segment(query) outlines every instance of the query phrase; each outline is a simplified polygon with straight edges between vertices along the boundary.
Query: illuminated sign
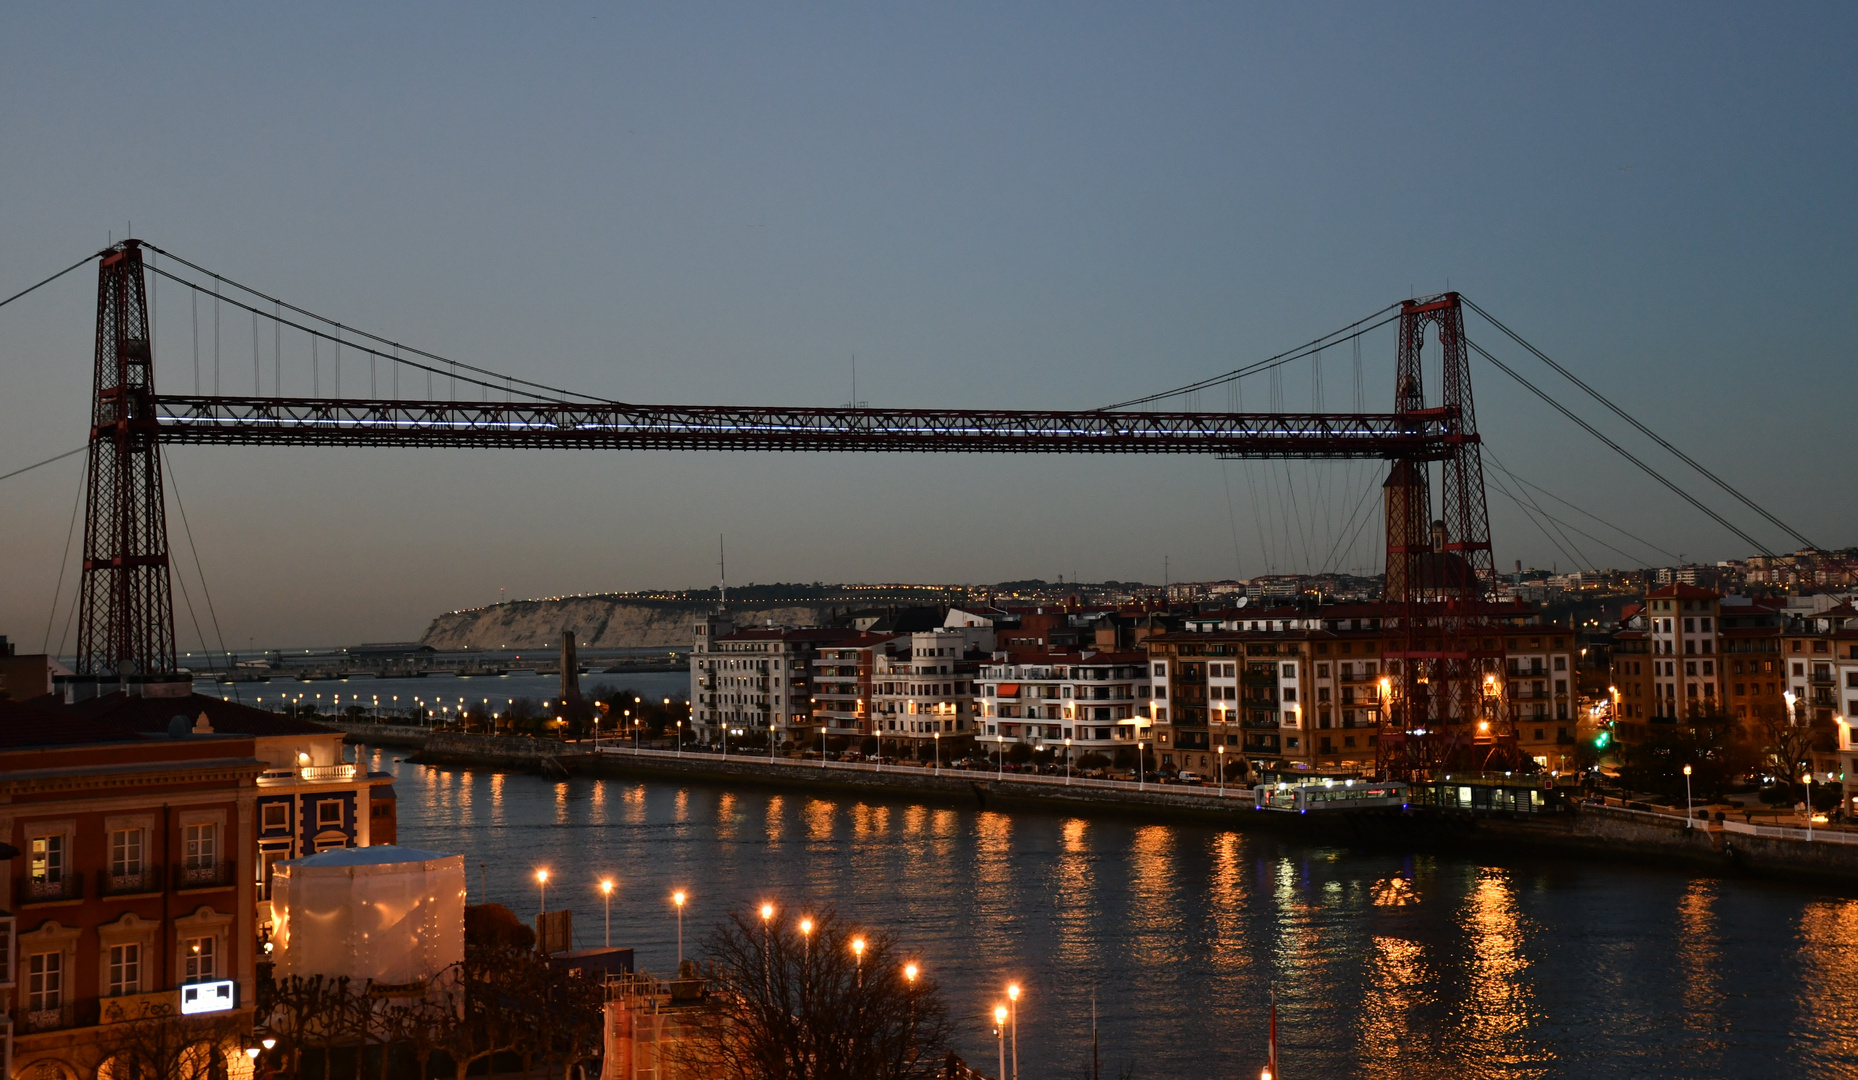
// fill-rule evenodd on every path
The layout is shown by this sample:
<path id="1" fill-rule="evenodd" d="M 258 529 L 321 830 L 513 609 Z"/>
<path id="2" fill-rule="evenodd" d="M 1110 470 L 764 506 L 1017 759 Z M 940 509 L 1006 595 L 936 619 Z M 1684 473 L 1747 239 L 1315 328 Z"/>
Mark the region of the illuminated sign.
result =
<path id="1" fill-rule="evenodd" d="M 186 984 L 180 988 L 182 1015 L 190 1015 L 227 1011 L 236 1007 L 236 983 L 230 980 L 221 980 Z"/>

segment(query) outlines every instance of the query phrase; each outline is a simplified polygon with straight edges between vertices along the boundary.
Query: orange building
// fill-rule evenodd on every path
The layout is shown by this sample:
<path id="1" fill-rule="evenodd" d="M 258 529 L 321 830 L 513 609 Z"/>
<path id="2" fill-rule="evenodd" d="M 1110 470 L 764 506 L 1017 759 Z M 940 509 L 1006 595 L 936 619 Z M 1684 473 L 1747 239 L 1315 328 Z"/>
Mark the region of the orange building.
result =
<path id="1" fill-rule="evenodd" d="M 266 770 L 250 737 L 181 729 L 152 738 L 91 719 L 28 704 L 0 701 L 0 854 L 6 866 L 0 887 L 0 915 L 13 945 L 0 968 L 12 1053 L 11 1075 L 41 1080 L 86 1080 L 105 1067 L 124 1020 L 161 1014 L 184 1026 L 232 1017 L 247 1025 L 255 987 L 254 811 L 258 777 Z M 202 1044 L 198 1052 L 221 1055 L 225 1074 L 249 1074 L 249 1060 L 233 1045 Z M 219 1003 L 213 1014 L 181 1017 L 183 997 Z"/>

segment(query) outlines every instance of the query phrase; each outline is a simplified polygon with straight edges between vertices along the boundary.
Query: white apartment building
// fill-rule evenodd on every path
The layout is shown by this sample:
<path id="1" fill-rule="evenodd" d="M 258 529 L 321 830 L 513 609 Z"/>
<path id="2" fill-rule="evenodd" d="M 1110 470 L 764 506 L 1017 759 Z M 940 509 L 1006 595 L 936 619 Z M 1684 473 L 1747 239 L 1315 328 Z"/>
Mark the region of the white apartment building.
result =
<path id="1" fill-rule="evenodd" d="M 1119 740 L 1132 741 L 1149 720 L 1140 711 L 1147 704 L 1149 689 L 1148 658 L 1143 652 L 1078 652 L 1057 654 L 997 653 L 978 673 L 977 741 L 984 745 L 1019 743 L 1052 748 L 1063 757 L 1073 758 L 1094 750 L 1108 752 Z"/>
<path id="2" fill-rule="evenodd" d="M 912 745 L 911 756 L 919 756 L 922 747 L 941 738 L 974 733 L 974 681 L 980 658 L 992 652 L 995 631 L 990 626 L 961 626 L 918 632 L 909 635 L 907 649 L 874 649 L 870 714 L 872 733 L 884 740 L 899 740 Z"/>
<path id="3" fill-rule="evenodd" d="M 690 659 L 692 735 L 697 742 L 719 741 L 724 727 L 745 733 L 770 733 L 777 742 L 806 737 L 813 708 L 813 662 L 822 647 L 859 635 L 856 631 L 842 629 L 773 627 L 736 629 L 726 616 L 714 616 L 698 623 Z"/>

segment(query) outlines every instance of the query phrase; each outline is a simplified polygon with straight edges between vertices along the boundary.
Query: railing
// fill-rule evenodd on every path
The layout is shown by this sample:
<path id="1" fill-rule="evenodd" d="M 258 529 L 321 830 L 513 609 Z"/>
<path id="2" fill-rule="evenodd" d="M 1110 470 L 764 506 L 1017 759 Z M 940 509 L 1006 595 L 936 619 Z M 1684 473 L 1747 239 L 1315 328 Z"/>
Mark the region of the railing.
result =
<path id="1" fill-rule="evenodd" d="M 745 763 L 799 769 L 848 771 L 913 775 L 948 775 L 954 777 L 1047 786 L 1137 791 L 1166 791 L 1173 794 L 1186 794 L 1249 803 L 1252 799 L 1252 788 L 1230 783 L 1223 790 L 1215 783 L 1204 786 L 1168 783 L 1152 778 L 1131 781 L 1089 778 L 1074 773 L 1068 778 L 1061 772 L 1056 775 L 1006 772 L 988 768 L 958 769 L 945 765 L 938 770 L 929 764 L 890 764 L 768 757 L 751 752 L 722 755 L 707 751 L 635 750 L 629 746 L 601 746 L 599 753 L 653 759 L 701 759 L 724 760 L 740 757 Z"/>
<path id="2" fill-rule="evenodd" d="M 177 866 L 174 871 L 174 887 L 176 891 L 182 890 L 231 887 L 235 881 L 236 863 L 223 860 L 209 863 Z"/>
<path id="3" fill-rule="evenodd" d="M 1730 833 L 1804 842 L 1837 844 L 1842 845 L 1858 845 L 1858 833 L 1831 829 L 1808 829 L 1792 826 L 1760 825 L 1725 820 L 1720 823 L 1724 831 Z"/>
<path id="4" fill-rule="evenodd" d="M 356 774 L 356 767 L 352 764 L 333 765 L 300 767 L 297 771 L 302 780 L 311 782 L 322 781 L 343 781 L 352 780 Z"/>
<path id="5" fill-rule="evenodd" d="M 20 1008 L 17 1012 L 17 1026 L 21 1034 L 51 1031 L 77 1026 L 77 1011 L 75 1002 L 65 1002 L 59 1005 L 41 1009 Z"/>
<path id="6" fill-rule="evenodd" d="M 83 895 L 83 879 L 80 874 L 65 874 L 57 880 L 34 879 L 29 877 L 22 878 L 16 893 L 22 903 L 46 903 L 81 899 Z"/>
<path id="7" fill-rule="evenodd" d="M 160 892 L 162 876 L 158 868 L 146 865 L 132 873 L 114 873 L 109 870 L 98 870 L 98 894 L 104 897 Z"/>

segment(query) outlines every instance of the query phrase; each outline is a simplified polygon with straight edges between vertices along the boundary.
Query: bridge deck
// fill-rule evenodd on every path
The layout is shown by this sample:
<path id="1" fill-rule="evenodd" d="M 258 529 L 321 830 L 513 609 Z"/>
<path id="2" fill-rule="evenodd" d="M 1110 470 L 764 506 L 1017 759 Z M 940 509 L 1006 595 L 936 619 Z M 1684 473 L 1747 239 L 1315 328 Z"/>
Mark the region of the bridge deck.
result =
<path id="1" fill-rule="evenodd" d="M 592 449 L 1156 454 L 1205 454 L 1258 458 L 1442 459 L 1453 451 L 1452 417 L 1445 409 L 1402 414 L 1255 413 L 754 408 L 512 402 L 460 402 L 170 396 L 154 398 L 160 441 L 179 444 L 585 448 Z"/>

